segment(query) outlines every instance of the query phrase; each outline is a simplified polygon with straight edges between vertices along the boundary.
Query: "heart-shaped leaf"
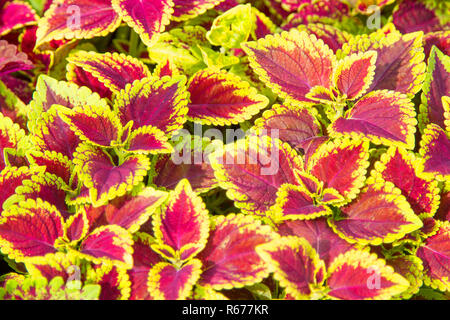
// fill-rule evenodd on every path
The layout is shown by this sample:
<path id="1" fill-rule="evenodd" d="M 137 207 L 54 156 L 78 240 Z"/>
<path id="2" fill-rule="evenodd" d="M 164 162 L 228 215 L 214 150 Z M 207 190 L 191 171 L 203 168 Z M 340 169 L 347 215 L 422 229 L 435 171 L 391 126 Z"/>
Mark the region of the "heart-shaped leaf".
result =
<path id="1" fill-rule="evenodd" d="M 346 99 L 353 100 L 360 98 L 367 90 L 372 83 L 375 72 L 375 65 L 377 58 L 377 51 L 367 51 L 367 52 L 350 55 L 339 61 L 333 73 L 333 82 L 335 87 L 339 92 L 340 95 Z"/>

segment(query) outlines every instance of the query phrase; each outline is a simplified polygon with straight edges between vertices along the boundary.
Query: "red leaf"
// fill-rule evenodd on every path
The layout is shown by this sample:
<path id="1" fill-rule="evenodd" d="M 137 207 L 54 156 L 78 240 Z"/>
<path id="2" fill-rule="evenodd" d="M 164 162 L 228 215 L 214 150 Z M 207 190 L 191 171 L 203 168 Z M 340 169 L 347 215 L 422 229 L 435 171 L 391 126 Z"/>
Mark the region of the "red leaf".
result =
<path id="1" fill-rule="evenodd" d="M 355 248 L 354 246 L 341 238 L 328 226 L 325 218 L 302 221 L 298 220 L 292 221 L 285 221 L 278 226 L 278 232 L 283 236 L 295 236 L 306 239 L 317 252 L 320 258 L 324 261 L 326 266 L 329 266 L 337 256 L 350 250 Z"/>
<path id="2" fill-rule="evenodd" d="M 260 225 L 258 221 L 249 216 L 231 214 L 227 216 L 215 216 L 213 220 L 213 224 L 207 246 L 198 257 L 203 262 L 203 271 L 200 282 L 201 285 L 207 285 L 217 290 L 226 289 L 257 283 L 267 276 L 268 271 L 264 263 L 255 251 L 256 246 L 266 243 L 272 240 L 274 236 L 269 227 Z"/>
<path id="3" fill-rule="evenodd" d="M 449 283 L 450 275 L 450 226 L 449 222 L 440 223 L 440 227 L 437 233 L 426 240 L 417 251 L 417 256 L 423 261 L 424 267 L 424 281 L 426 285 L 436 288 L 442 291 L 450 290 L 450 281 Z"/>
<path id="4" fill-rule="evenodd" d="M 51 205 L 39 199 L 37 201 L 31 200 L 25 201 L 16 206 L 12 206 L 7 210 L 2 213 L 2 217 L 0 221 L 0 235 L 1 249 L 2 253 L 19 262 L 25 261 L 29 258 L 42 257 L 50 253 L 54 253 L 58 250 L 55 248 L 57 239 L 64 236 L 63 219 L 59 212 Z"/>
<path id="5" fill-rule="evenodd" d="M 336 299 L 350 300 L 377 299 L 388 299 L 405 291 L 409 286 L 409 282 L 401 276 L 393 272 L 392 268 L 385 265 L 385 261 L 377 258 L 374 254 L 370 254 L 364 251 L 353 250 L 337 257 L 327 271 L 329 275 L 327 281 L 328 286 L 331 290 L 328 293 L 329 296 Z"/>
<path id="6" fill-rule="evenodd" d="M 207 241 L 209 230 L 209 215 L 201 198 L 194 193 L 188 181 L 184 179 L 177 186 L 173 192 L 171 192 L 167 205 L 159 214 L 155 216 L 153 221 L 155 238 L 159 244 L 170 247 L 175 255 L 173 258 L 178 258 L 182 260 L 186 260 L 194 256 L 205 247 Z"/>
<path id="7" fill-rule="evenodd" d="M 150 271 L 148 277 L 148 289 L 151 296 L 158 300 L 185 300 L 190 294 L 194 285 L 200 276 L 201 272 L 201 262 L 195 258 L 186 263 L 186 264 L 179 268 L 165 262 L 161 262 L 155 265 Z"/>

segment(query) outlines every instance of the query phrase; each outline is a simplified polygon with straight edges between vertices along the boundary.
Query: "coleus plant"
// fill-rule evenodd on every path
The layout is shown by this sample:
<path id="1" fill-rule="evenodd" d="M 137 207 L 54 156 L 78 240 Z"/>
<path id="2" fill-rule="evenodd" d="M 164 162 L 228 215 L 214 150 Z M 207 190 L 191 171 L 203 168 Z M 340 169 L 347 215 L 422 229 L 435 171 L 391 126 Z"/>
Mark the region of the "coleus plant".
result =
<path id="1" fill-rule="evenodd" d="M 442 5 L 434 1 L 242 0 L 183 1 L 179 0 L 138 1 L 70 0 L 38 1 L 0 0 L 0 249 L 7 271 L 0 277 L 0 299 L 329 299 L 449 299 L 450 287 L 450 71 L 448 18 Z M 381 29 L 368 28 L 375 4 L 381 11 Z M 219 141 L 231 133 L 233 140 Z"/>

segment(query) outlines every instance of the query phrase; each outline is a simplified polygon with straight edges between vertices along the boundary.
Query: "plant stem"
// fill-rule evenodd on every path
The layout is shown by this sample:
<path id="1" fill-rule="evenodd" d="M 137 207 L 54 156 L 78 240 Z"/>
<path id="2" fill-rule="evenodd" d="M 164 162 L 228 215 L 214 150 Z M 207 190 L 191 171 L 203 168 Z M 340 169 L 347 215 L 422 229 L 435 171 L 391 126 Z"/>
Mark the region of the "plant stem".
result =
<path id="1" fill-rule="evenodd" d="M 137 52 L 139 39 L 139 35 L 135 32 L 132 29 L 130 32 L 129 55 L 130 55 L 134 57 L 137 57 Z"/>

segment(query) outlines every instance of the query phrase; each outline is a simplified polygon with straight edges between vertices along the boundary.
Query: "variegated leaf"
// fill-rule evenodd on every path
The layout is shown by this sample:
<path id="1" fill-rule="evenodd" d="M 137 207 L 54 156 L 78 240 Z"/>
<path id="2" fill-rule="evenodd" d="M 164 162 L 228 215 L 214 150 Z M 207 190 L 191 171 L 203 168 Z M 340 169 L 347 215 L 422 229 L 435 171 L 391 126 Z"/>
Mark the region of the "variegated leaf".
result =
<path id="1" fill-rule="evenodd" d="M 0 222 L 0 235 L 1 249 L 2 253 L 8 255 L 8 257 L 17 261 L 21 262 L 35 258 L 44 257 L 48 254 L 57 252 L 57 240 L 64 236 L 63 218 L 56 208 L 48 203 L 39 199 L 36 201 L 31 199 L 22 202 L 18 205 L 11 206 L 10 208 L 3 212 Z"/>
<path id="2" fill-rule="evenodd" d="M 47 151 L 59 153 L 71 160 L 73 159 L 75 151 L 81 140 L 59 116 L 57 113 L 57 106 L 54 106 L 46 112 L 42 113 L 38 121 L 37 120 L 32 130 L 33 134 L 31 138 L 34 143 L 40 151 L 44 152 Z"/>
<path id="3" fill-rule="evenodd" d="M 386 35 L 380 30 L 370 35 L 364 35 L 353 38 L 349 43 L 344 45 L 341 52 L 346 55 L 363 51 L 373 50 L 377 52 L 376 66 L 373 81 L 368 90 L 368 91 L 381 90 L 390 90 L 405 94 L 412 96 L 420 91 L 425 75 L 426 64 L 425 64 L 422 44 L 423 34 L 418 32 L 402 35 L 397 31 Z"/>
<path id="4" fill-rule="evenodd" d="M 0 112 L 0 171 L 9 165 L 7 155 L 6 157 L 7 150 L 17 150 L 25 148 L 23 147 L 28 147 L 27 142 L 27 138 L 24 130 L 20 128 L 18 124 L 14 123 L 10 118 L 5 116 Z M 30 151 L 29 149 L 25 151 Z"/>
<path id="5" fill-rule="evenodd" d="M 200 276 L 202 264 L 198 259 L 192 259 L 181 267 L 177 268 L 169 263 L 165 262 L 161 262 L 152 267 L 148 275 L 148 290 L 151 296 L 156 300 L 184 300 L 190 295 L 193 288 Z"/>
<path id="6" fill-rule="evenodd" d="M 96 229 L 86 237 L 81 243 L 79 247 L 79 252 L 75 253 L 81 257 L 97 264 L 104 262 L 108 263 L 111 262 L 121 267 L 131 268 L 133 264 L 132 253 L 132 245 L 133 243 L 131 234 L 121 227 L 113 225 L 103 226 Z"/>
<path id="7" fill-rule="evenodd" d="M 120 17 L 140 36 L 142 41 L 149 47 L 153 44 L 158 33 L 163 32 L 165 28 L 165 26 L 169 24 L 173 9 L 174 4 L 172 0 L 158 0 L 160 1 L 152 0 L 145 1 L 129 0 L 112 0 L 111 3 L 115 11 L 119 13 Z"/>
<path id="8" fill-rule="evenodd" d="M 3 36 L 16 29 L 35 24 L 39 17 L 38 16 L 33 8 L 29 4 L 25 2 L 13 1 L 9 1 L 4 5 L 0 5 L 0 36 Z"/>
<path id="9" fill-rule="evenodd" d="M 289 145 L 297 150 L 301 149 L 305 150 L 312 139 L 321 135 L 320 125 L 316 117 L 317 115 L 314 109 L 308 109 L 296 104 L 292 105 L 288 104 L 282 105 L 274 104 L 271 109 L 264 112 L 261 118 L 255 120 L 255 127 L 257 134 L 266 134 L 273 137 L 276 133 L 279 139 L 285 142 L 289 143 Z"/>
<path id="10" fill-rule="evenodd" d="M 346 203 L 356 197 L 364 183 L 366 171 L 369 165 L 369 154 L 368 150 L 369 146 L 367 142 L 343 138 L 328 143 L 322 144 L 310 158 L 308 164 L 307 171 L 323 183 L 323 188 L 332 188 L 339 192 L 344 198 Z"/>
<path id="11" fill-rule="evenodd" d="M 55 0 L 45 12 L 44 18 L 39 19 L 37 35 L 37 47 L 52 40 L 73 39 L 88 39 L 100 36 L 105 36 L 109 33 L 114 31 L 120 24 L 121 20 L 119 16 L 112 7 L 110 0 Z"/>
<path id="12" fill-rule="evenodd" d="M 153 220 L 153 228 L 156 241 L 155 250 L 163 252 L 168 258 L 186 260 L 193 257 L 205 247 L 208 238 L 209 230 L 209 215 L 201 198 L 193 192 L 188 180 L 183 179 L 170 194 L 168 203 L 161 209 L 161 213 L 156 215 Z"/>
<path id="13" fill-rule="evenodd" d="M 261 226 L 260 222 L 250 216 L 238 215 L 231 214 L 227 216 L 216 216 L 212 218 L 212 225 L 210 231 L 210 236 L 206 248 L 196 257 L 203 262 L 203 272 L 199 281 L 199 285 L 210 286 L 216 290 L 238 288 L 260 282 L 263 279 L 268 275 L 268 270 L 264 262 L 258 255 L 255 250 L 258 245 L 266 243 L 274 239 L 276 235 L 271 230 L 269 226 Z"/>
<path id="14" fill-rule="evenodd" d="M 318 290 L 325 280 L 325 265 L 317 253 L 305 239 L 292 236 L 287 237 L 281 237 L 266 244 L 257 247 L 257 252 L 268 265 L 270 270 L 274 273 L 274 278 L 279 281 L 280 285 L 285 288 L 287 294 L 291 295 L 296 299 L 307 299 L 314 295 L 315 291 Z"/>
<path id="15" fill-rule="evenodd" d="M 356 250 L 351 250 L 337 257 L 328 269 L 328 275 L 327 284 L 330 290 L 327 295 L 334 299 L 349 300 L 385 300 L 402 293 L 409 287 L 409 282 L 402 276 L 394 272 L 392 267 L 386 265 L 385 261 L 377 258 L 376 254 L 369 254 L 368 252 Z"/>
<path id="16" fill-rule="evenodd" d="M 113 92 L 118 92 L 126 87 L 126 85 L 133 82 L 133 81 L 151 77 L 151 74 L 146 65 L 136 58 L 122 54 L 108 52 L 103 54 L 94 52 L 76 51 L 70 55 L 67 59 L 69 63 L 81 68 L 97 79 Z"/>
<path id="17" fill-rule="evenodd" d="M 320 259 L 324 261 L 326 266 L 329 266 L 337 256 L 350 250 L 355 249 L 355 246 L 340 237 L 328 226 L 326 218 L 317 218 L 319 219 L 306 220 L 302 221 L 298 220 L 292 221 L 288 220 L 283 222 L 277 226 L 279 234 L 283 236 L 295 236 L 301 238 L 305 238 L 318 254 Z"/>
<path id="18" fill-rule="evenodd" d="M 133 121 L 133 130 L 137 129 L 140 127 L 151 125 L 168 134 L 182 127 L 186 120 L 185 115 L 187 114 L 188 94 L 184 84 L 186 80 L 184 76 L 172 77 L 166 76 L 160 79 L 148 78 L 135 81 L 131 84 L 128 84 L 118 95 L 114 103 L 114 107 L 118 112 L 121 122 L 124 127 L 129 121 Z"/>
<path id="19" fill-rule="evenodd" d="M 190 19 L 202 14 L 207 10 L 211 9 L 225 0 L 201 0 L 197 1 L 183 0 L 173 0 L 174 4 L 174 11 L 171 19 L 175 21 L 182 21 Z"/>
<path id="20" fill-rule="evenodd" d="M 234 144 L 229 144 L 211 155 L 210 160 L 220 187 L 227 189 L 227 194 L 230 199 L 234 201 L 236 206 L 243 210 L 243 212 L 264 215 L 275 202 L 278 189 L 281 185 L 288 183 L 295 184 L 294 168 L 301 169 L 302 165 L 301 158 L 296 153 L 287 143 L 283 143 L 277 139 L 272 140 L 269 136 L 254 136 L 239 140 Z"/>
<path id="21" fill-rule="evenodd" d="M 395 186 L 401 190 L 403 196 L 405 196 L 415 213 L 419 216 L 423 215 L 430 217 L 434 215 L 439 205 L 439 191 L 437 184 L 432 175 L 427 175 L 422 173 L 423 167 L 423 163 L 412 154 L 400 148 L 391 147 L 374 166 L 376 171 L 371 172 L 373 176 L 380 177 L 386 181 L 392 182 Z"/>
<path id="22" fill-rule="evenodd" d="M 168 141 L 166 134 L 158 128 L 151 126 L 144 126 L 132 131 L 128 140 L 127 141 L 127 151 L 134 153 L 145 154 L 172 153 L 173 149 L 172 146 Z"/>
<path id="23" fill-rule="evenodd" d="M 319 85 L 328 88 L 331 84 L 331 76 L 335 62 L 334 52 L 321 40 L 317 39 L 315 35 L 310 35 L 306 32 L 293 29 L 289 32 L 282 32 L 281 34 L 269 35 L 255 42 L 249 42 L 242 45 L 245 52 L 249 55 L 250 65 L 263 82 L 277 94 L 282 98 L 304 102 L 313 102 L 305 96 L 312 87 Z"/>
<path id="24" fill-rule="evenodd" d="M 41 120 L 42 113 L 48 111 L 54 104 L 72 109 L 76 107 L 81 107 L 85 105 L 90 105 L 97 106 L 100 108 L 107 108 L 106 100 L 100 98 L 100 97 L 97 93 L 93 93 L 88 87 L 80 87 L 75 84 L 57 80 L 45 75 L 40 75 L 36 84 L 36 90 L 33 94 L 33 100 L 30 102 L 28 114 L 29 120 L 28 125 L 31 131 L 35 128 L 40 118 Z"/>
<path id="25" fill-rule="evenodd" d="M 107 147 L 121 145 L 122 141 L 123 128 L 117 115 L 107 107 L 106 109 L 98 106 L 87 106 L 70 109 L 62 107 L 58 107 L 58 114 L 60 117 L 81 140 L 86 141 L 96 146 Z"/>
<path id="26" fill-rule="evenodd" d="M 104 204 L 108 201 L 121 196 L 132 189 L 136 185 L 143 180 L 150 166 L 149 159 L 141 155 L 133 155 L 125 157 L 122 163 L 115 164 L 110 157 L 103 152 L 100 148 L 90 146 L 86 144 L 82 144 L 77 148 L 73 161 L 79 173 L 79 177 L 82 181 L 85 187 L 89 189 L 90 199 L 95 206 L 100 206 Z"/>
<path id="27" fill-rule="evenodd" d="M 367 51 L 367 52 L 349 55 L 342 60 L 338 62 L 333 74 L 333 82 L 335 87 L 339 92 L 339 93 L 344 99 L 353 100 L 360 98 L 365 93 L 372 83 L 375 72 L 375 65 L 377 58 L 377 51 Z"/>
<path id="28" fill-rule="evenodd" d="M 318 23 L 311 23 L 304 25 L 299 25 L 298 28 L 301 31 L 305 31 L 310 34 L 314 34 L 318 39 L 322 39 L 326 45 L 335 52 L 342 47 L 342 45 L 350 40 L 352 36 L 345 31 L 331 25 Z"/>
<path id="29" fill-rule="evenodd" d="M 424 160 L 424 165 L 423 172 L 434 174 L 439 180 L 448 180 L 450 176 L 450 157 L 448 156 L 450 153 L 450 140 L 446 133 L 442 128 L 435 124 L 429 124 L 425 129 L 420 144 L 420 148 L 419 152 Z"/>
<path id="30" fill-rule="evenodd" d="M 148 187 L 135 194 L 134 193 L 117 198 L 105 205 L 97 208 L 90 205 L 86 207 L 86 215 L 90 231 L 104 225 L 117 225 L 127 230 L 131 233 L 135 233 L 163 203 L 166 199 L 168 195 L 166 192 L 159 191 L 152 188 Z"/>
<path id="31" fill-rule="evenodd" d="M 34 166 L 28 167 L 24 166 L 19 168 L 15 167 L 8 167 L 0 171 L 0 188 L 2 191 L 0 194 L 0 212 L 8 207 L 8 203 L 5 203 L 9 197 L 13 196 L 17 187 L 21 186 L 24 181 L 29 180 L 34 176 L 38 176 L 42 174 L 45 168 L 41 167 Z"/>
<path id="32" fill-rule="evenodd" d="M 210 70 L 202 70 L 193 75 L 188 84 L 188 90 L 190 94 L 190 99 L 188 116 L 191 120 L 200 122 L 205 124 L 222 125 L 227 125 L 236 124 L 248 120 L 262 109 L 266 107 L 269 101 L 265 96 L 258 94 L 255 88 L 250 87 L 248 83 L 240 79 L 239 77 L 225 71 Z"/>
<path id="33" fill-rule="evenodd" d="M 378 245 L 382 243 L 390 243 L 403 237 L 407 234 L 419 229 L 423 224 L 421 220 L 415 214 L 408 202 L 401 194 L 400 190 L 394 187 L 392 183 L 369 178 L 367 182 L 367 187 L 364 188 L 358 198 L 351 203 L 341 208 L 342 218 L 335 220 L 329 219 L 329 224 L 337 234 L 352 243 Z"/>
<path id="34" fill-rule="evenodd" d="M 374 143 L 378 144 L 393 145 L 409 149 L 414 148 L 415 142 L 415 135 L 417 121 L 415 118 L 416 114 L 414 105 L 410 99 L 405 95 L 396 92 L 383 90 L 384 91 L 372 91 L 363 97 L 346 113 L 345 117 L 337 118 L 328 128 L 329 132 L 332 137 L 351 135 L 355 138 L 361 139 L 367 139 Z"/>
<path id="35" fill-rule="evenodd" d="M 437 47 L 432 47 L 428 61 L 427 72 L 422 91 L 419 121 L 422 131 L 428 123 L 433 123 L 438 125 L 445 130 L 445 112 L 442 97 L 446 96 L 450 96 L 450 57 L 441 52 Z"/>
<path id="36" fill-rule="evenodd" d="M 130 300 L 149 300 L 153 299 L 148 289 L 148 277 L 150 269 L 157 264 L 164 261 L 155 251 L 153 251 L 150 246 L 154 241 L 152 237 L 146 233 L 136 233 L 133 238 L 134 242 L 133 247 L 133 268 L 127 271 L 131 282 L 131 291 Z"/>
<path id="37" fill-rule="evenodd" d="M 442 291 L 450 291 L 450 222 L 443 222 L 439 224 L 439 228 L 436 234 L 428 238 L 419 248 L 416 254 L 422 260 L 424 267 L 424 283 L 429 286 L 436 288 Z"/>
<path id="38" fill-rule="evenodd" d="M 400 32 L 404 34 L 419 31 L 423 31 L 425 34 L 430 32 L 437 31 L 441 29 L 440 23 L 438 18 L 432 10 L 428 9 L 424 3 L 419 2 L 412 0 L 405 0 L 400 2 L 394 10 L 392 14 L 392 21 L 395 26 Z"/>
<path id="39" fill-rule="evenodd" d="M 272 213 L 271 217 L 275 222 L 279 221 L 288 220 L 307 219 L 305 220 L 314 219 L 318 217 L 332 214 L 332 211 L 326 206 L 319 204 L 317 205 L 305 187 L 288 184 L 284 184 L 278 189 L 276 202 L 274 206 L 270 209 Z"/>

